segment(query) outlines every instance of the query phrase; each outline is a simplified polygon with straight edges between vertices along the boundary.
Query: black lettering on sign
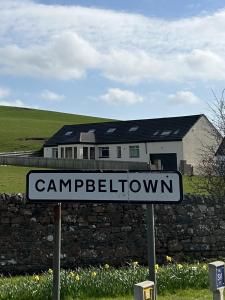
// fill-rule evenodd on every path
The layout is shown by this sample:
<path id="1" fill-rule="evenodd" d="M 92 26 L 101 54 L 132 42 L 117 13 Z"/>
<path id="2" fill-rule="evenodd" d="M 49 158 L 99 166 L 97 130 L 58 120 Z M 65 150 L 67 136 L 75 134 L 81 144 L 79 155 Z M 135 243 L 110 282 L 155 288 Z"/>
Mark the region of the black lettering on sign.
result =
<path id="1" fill-rule="evenodd" d="M 117 189 L 113 189 L 113 181 L 114 180 L 110 179 L 110 192 L 118 192 L 118 190 Z"/>
<path id="2" fill-rule="evenodd" d="M 94 192 L 95 190 L 95 181 L 92 179 L 87 179 L 86 182 L 86 192 Z"/>
<path id="3" fill-rule="evenodd" d="M 153 185 L 153 181 L 151 180 L 143 180 L 144 187 L 146 192 L 148 193 L 152 191 L 154 194 L 157 190 L 158 180 L 155 180 Z"/>
<path id="4" fill-rule="evenodd" d="M 169 180 L 169 186 L 163 179 L 161 182 L 161 190 L 163 194 L 165 191 L 165 187 L 170 194 L 171 192 L 172 194 L 173 190 L 172 180 Z"/>
<path id="5" fill-rule="evenodd" d="M 37 182 L 35 183 L 35 187 L 38 192 L 43 192 L 45 190 L 44 183 L 45 185 L 45 181 L 41 179 L 37 180 Z M 38 184 L 42 183 L 44 185 L 42 187 Z"/>
<path id="6" fill-rule="evenodd" d="M 78 179 L 76 180 L 75 181 L 75 192 L 77 192 L 78 188 L 80 188 L 84 185 L 83 180 L 79 179 Z"/>
<path id="7" fill-rule="evenodd" d="M 104 179 L 100 179 L 98 182 L 98 188 L 99 192 L 107 192 L 106 187 L 106 180 Z"/>
<path id="8" fill-rule="evenodd" d="M 52 190 L 55 192 L 57 192 L 56 186 L 54 181 L 52 178 L 49 182 L 48 188 L 47 191 L 48 192 Z"/>
<path id="9" fill-rule="evenodd" d="M 131 191 L 135 193 L 139 192 L 141 189 L 141 183 L 137 180 L 132 180 L 129 185 Z"/>
<path id="10" fill-rule="evenodd" d="M 63 187 L 66 189 L 68 185 L 68 191 L 71 192 L 71 181 L 69 178 L 66 182 L 62 179 L 60 179 L 59 185 L 59 189 L 61 193 L 63 191 Z"/>
<path id="11" fill-rule="evenodd" d="M 125 190 L 125 182 L 127 182 L 127 180 L 125 179 L 120 179 L 117 181 L 122 183 L 122 191 L 124 194 Z"/>

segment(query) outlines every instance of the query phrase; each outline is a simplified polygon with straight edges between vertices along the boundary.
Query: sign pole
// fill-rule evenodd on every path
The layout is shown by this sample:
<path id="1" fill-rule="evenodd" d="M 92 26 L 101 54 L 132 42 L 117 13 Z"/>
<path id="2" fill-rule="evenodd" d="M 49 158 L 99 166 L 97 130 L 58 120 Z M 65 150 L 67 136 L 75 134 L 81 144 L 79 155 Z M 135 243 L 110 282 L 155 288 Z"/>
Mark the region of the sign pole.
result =
<path id="1" fill-rule="evenodd" d="M 60 300 L 60 265 L 61 245 L 61 203 L 58 203 L 54 208 L 54 246 L 53 265 L 53 300 Z"/>
<path id="2" fill-rule="evenodd" d="M 155 285 L 154 291 L 153 300 L 157 300 L 156 287 L 157 289 L 156 281 L 155 266 L 156 262 L 155 247 L 155 235 L 154 216 L 154 205 L 152 204 L 147 204 L 146 214 L 147 226 L 147 238 L 148 254 L 148 258 L 149 276 L 149 280 L 154 282 L 154 287 Z"/>

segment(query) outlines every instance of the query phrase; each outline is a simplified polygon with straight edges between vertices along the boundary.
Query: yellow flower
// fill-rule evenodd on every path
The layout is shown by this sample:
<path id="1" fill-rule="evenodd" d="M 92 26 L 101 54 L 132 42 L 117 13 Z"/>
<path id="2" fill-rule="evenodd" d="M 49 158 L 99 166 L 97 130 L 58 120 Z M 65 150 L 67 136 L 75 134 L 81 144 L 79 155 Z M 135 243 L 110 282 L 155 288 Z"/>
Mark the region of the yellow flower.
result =
<path id="1" fill-rule="evenodd" d="M 48 271 L 48 272 L 51 276 L 53 274 L 53 270 L 50 268 Z"/>
<path id="2" fill-rule="evenodd" d="M 76 276 L 74 275 L 76 274 L 72 271 L 68 274 L 72 277 Z"/>
<path id="3" fill-rule="evenodd" d="M 155 264 L 155 270 L 156 274 L 159 269 L 159 265 L 157 264 Z"/>
<path id="4" fill-rule="evenodd" d="M 166 261 L 168 262 L 172 262 L 172 257 L 168 256 L 166 256 Z"/>
<path id="5" fill-rule="evenodd" d="M 34 280 L 38 282 L 40 279 L 40 278 L 37 274 L 35 277 L 34 275 Z"/>
<path id="6" fill-rule="evenodd" d="M 79 281 L 80 279 L 79 275 L 76 275 L 75 278 L 76 281 Z"/>
<path id="7" fill-rule="evenodd" d="M 107 264 L 105 264 L 104 267 L 105 269 L 109 269 L 110 266 Z"/>
<path id="8" fill-rule="evenodd" d="M 133 267 L 137 267 L 138 265 L 138 261 L 135 261 L 132 263 Z"/>
<path id="9" fill-rule="evenodd" d="M 205 270 L 207 270 L 207 265 L 205 264 L 201 267 Z"/>
<path id="10" fill-rule="evenodd" d="M 93 278 L 96 277 L 97 273 L 93 271 L 91 274 L 91 275 Z"/>
<path id="11" fill-rule="evenodd" d="M 184 268 L 183 267 L 183 265 L 179 264 L 177 264 L 177 268 L 180 269 Z"/>

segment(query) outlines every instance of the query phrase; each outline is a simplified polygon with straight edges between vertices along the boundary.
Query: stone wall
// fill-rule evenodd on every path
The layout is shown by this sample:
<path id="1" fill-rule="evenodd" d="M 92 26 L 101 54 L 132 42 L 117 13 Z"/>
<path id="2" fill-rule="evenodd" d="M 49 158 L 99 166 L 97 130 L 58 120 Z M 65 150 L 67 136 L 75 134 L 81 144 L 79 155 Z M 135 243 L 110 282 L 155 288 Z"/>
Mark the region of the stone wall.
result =
<path id="1" fill-rule="evenodd" d="M 142 263 L 147 263 L 145 212 L 145 206 L 141 205 L 102 204 L 62 204 L 62 250 L 61 263 L 63 268 L 72 268 L 80 265 L 101 264 L 105 263 L 116 265 L 124 264 L 132 260 L 137 260 Z M 225 257 L 225 201 L 190 196 L 185 198 L 182 204 L 166 205 L 155 205 L 156 237 L 156 248 L 157 256 L 159 263 L 167 254 L 177 259 L 197 258 L 195 259 Z M 27 204 L 22 195 L 11 195 L 1 194 L 0 202 L 0 273 L 13 273 L 36 272 L 52 267 L 53 249 L 53 234 L 54 230 L 53 209 L 54 205 L 45 204 Z"/>

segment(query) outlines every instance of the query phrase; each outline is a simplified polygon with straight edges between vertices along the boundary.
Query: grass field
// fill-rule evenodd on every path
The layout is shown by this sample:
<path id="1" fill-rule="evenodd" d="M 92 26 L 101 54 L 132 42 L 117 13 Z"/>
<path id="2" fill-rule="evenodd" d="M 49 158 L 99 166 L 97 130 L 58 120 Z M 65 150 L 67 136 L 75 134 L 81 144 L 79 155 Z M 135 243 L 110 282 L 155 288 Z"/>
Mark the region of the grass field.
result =
<path id="1" fill-rule="evenodd" d="M 5 106 L 0 106 L 0 136 L 1 140 L 0 147 L 0 152 L 14 151 L 33 150 L 37 150 L 41 148 L 44 142 L 44 140 L 50 137 L 59 129 L 64 125 L 69 124 L 73 124 L 108 121 L 106 119 L 94 117 L 78 115 L 47 111 L 24 108 L 9 107 Z"/>
<path id="2" fill-rule="evenodd" d="M 14 166 L 0 166 L 0 179 L 1 177 L 0 184 L 0 193 L 24 193 L 25 191 L 25 186 L 26 182 L 25 181 L 26 175 L 30 170 L 34 170 L 39 168 L 22 167 Z M 192 184 L 190 184 L 188 176 L 183 176 L 183 179 L 184 193 L 190 193 L 190 194 L 194 192 Z M 198 180 L 197 177 L 196 180 Z"/>

